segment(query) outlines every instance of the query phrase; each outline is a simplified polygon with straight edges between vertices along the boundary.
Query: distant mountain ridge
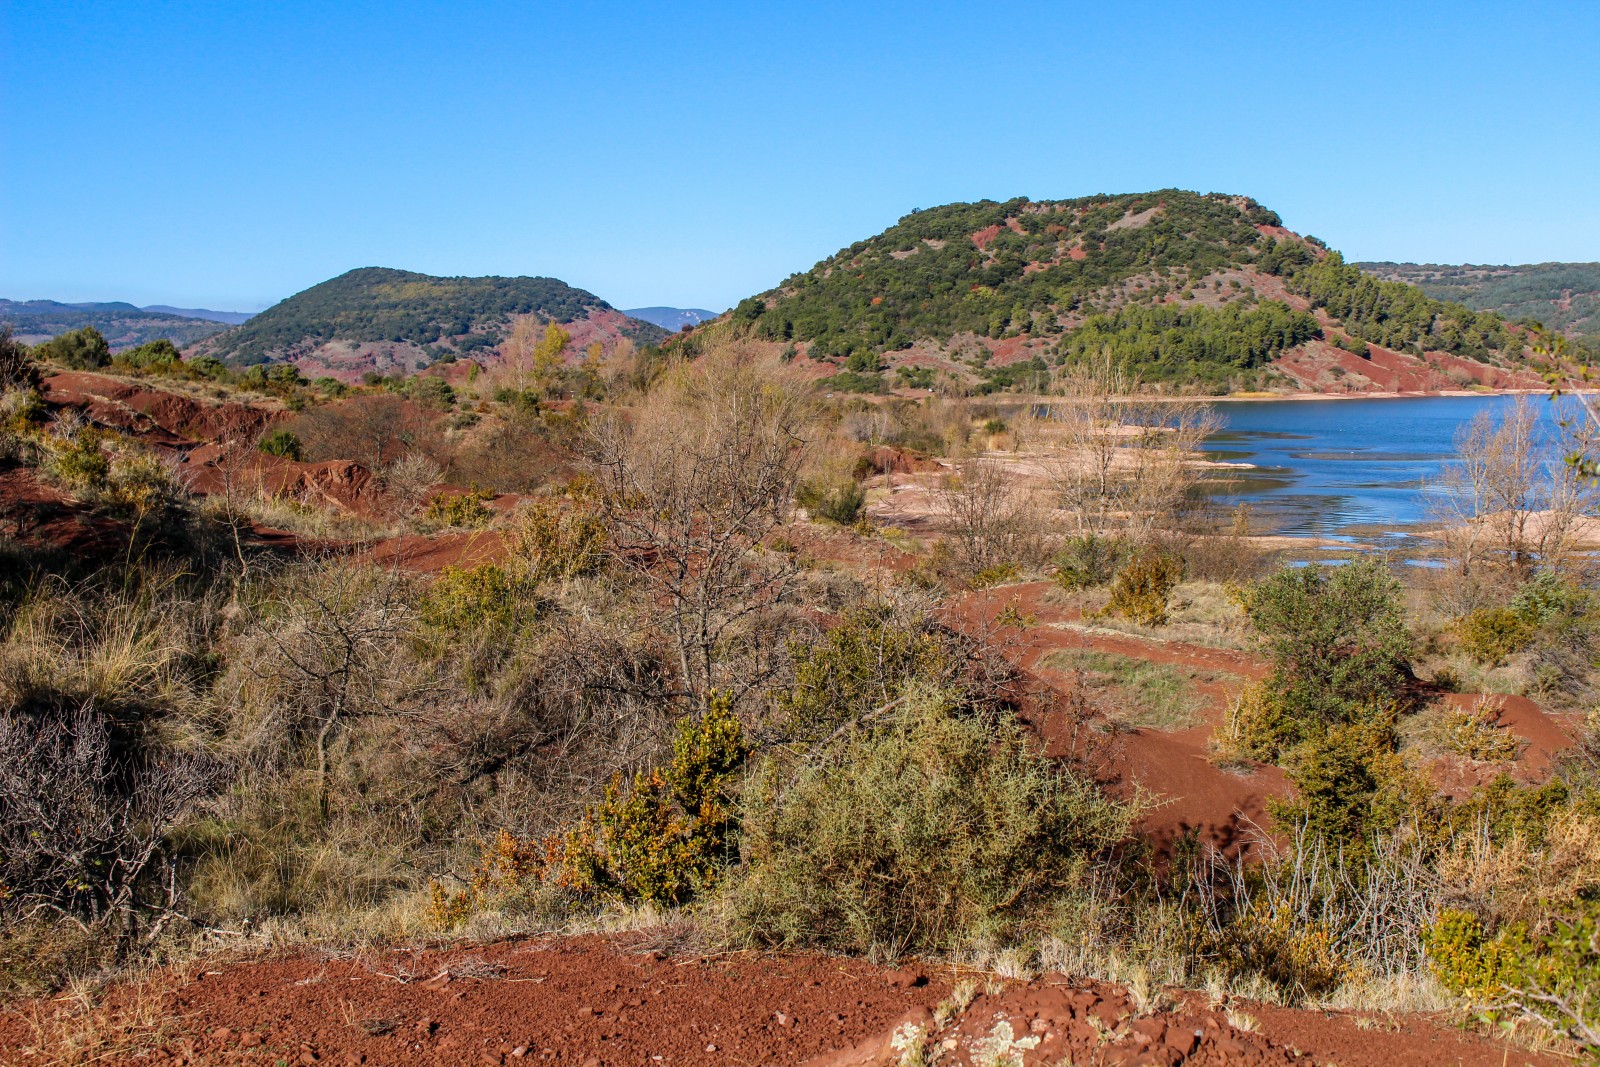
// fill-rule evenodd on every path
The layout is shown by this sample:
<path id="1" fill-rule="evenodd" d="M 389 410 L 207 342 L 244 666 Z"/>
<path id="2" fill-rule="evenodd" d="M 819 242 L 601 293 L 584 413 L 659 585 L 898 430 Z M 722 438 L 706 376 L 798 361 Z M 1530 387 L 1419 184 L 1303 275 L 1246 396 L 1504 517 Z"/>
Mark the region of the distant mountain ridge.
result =
<path id="1" fill-rule="evenodd" d="M 1293 387 L 1324 391 L 1445 388 L 1470 384 L 1503 384 L 1526 371 L 1525 334 L 1496 314 L 1435 300 L 1414 286 L 1371 278 L 1317 240 L 1290 232 L 1276 213 L 1245 196 L 1169 190 L 1038 202 L 1027 198 L 954 204 L 913 212 L 880 234 L 857 242 L 735 307 L 729 318 L 739 328 L 837 368 L 835 387 L 876 391 L 889 384 L 930 388 L 939 374 L 988 389 L 1047 382 L 1057 367 L 1107 352 L 1149 381 L 1214 391 Z"/>
<path id="2" fill-rule="evenodd" d="M 254 316 L 256 312 L 240 312 L 222 311 L 200 308 L 181 308 L 164 305 L 150 305 L 140 309 L 148 312 L 165 314 L 213 321 L 229 325 L 237 325 L 247 321 Z"/>
<path id="3" fill-rule="evenodd" d="M 1528 318 L 1569 337 L 1600 337 L 1600 262 L 1553 262 L 1517 265 L 1453 265 L 1383 262 L 1363 262 L 1356 265 L 1376 277 L 1414 284 L 1435 299 L 1454 301 L 1477 310 L 1494 311 L 1514 320 Z"/>
<path id="4" fill-rule="evenodd" d="M 126 302 L 104 302 L 66 303 L 50 300 L 17 301 L 0 299 L 0 325 L 10 326 L 18 338 L 34 344 L 64 332 L 91 326 L 105 336 L 114 351 L 129 348 L 164 337 L 180 346 L 192 345 L 227 328 L 225 323 L 174 309 L 160 307 L 140 308 Z"/>
<path id="5" fill-rule="evenodd" d="M 353 379 L 367 373 L 408 373 L 463 356 L 493 356 L 517 315 L 528 315 L 562 324 L 570 332 L 575 352 L 598 340 L 604 350 L 624 337 L 639 343 L 655 343 L 670 335 L 657 325 L 627 316 L 593 294 L 549 277 L 440 277 L 390 268 L 367 267 L 352 270 L 294 295 L 197 346 L 194 351 L 238 365 L 268 362 L 293 362 L 308 374 Z"/>
<path id="6" fill-rule="evenodd" d="M 656 325 L 670 331 L 676 331 L 687 325 L 697 325 L 718 318 L 718 313 L 703 309 L 658 306 L 632 309 L 625 309 L 624 314 Z"/>

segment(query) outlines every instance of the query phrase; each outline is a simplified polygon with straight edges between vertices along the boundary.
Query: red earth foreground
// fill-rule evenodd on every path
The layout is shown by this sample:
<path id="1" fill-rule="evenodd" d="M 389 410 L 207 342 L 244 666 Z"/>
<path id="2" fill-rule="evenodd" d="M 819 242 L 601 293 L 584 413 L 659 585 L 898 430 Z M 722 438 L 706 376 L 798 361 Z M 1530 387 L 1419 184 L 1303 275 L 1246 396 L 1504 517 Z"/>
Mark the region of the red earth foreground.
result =
<path id="1" fill-rule="evenodd" d="M 407 950 L 197 964 L 182 974 L 111 992 L 103 1011 L 138 995 L 162 1028 L 132 1049 L 73 1061 L 114 1064 L 569 1064 L 575 1067 L 790 1064 L 833 1067 L 900 1064 L 907 1039 L 919 1031 L 937 1057 L 921 1061 L 952 1065 L 1337 1064 L 1341 1067 L 1441 1064 L 1490 1067 L 1558 1062 L 1426 1018 L 1298 1011 L 1235 1002 L 1232 1015 L 1192 995 L 1137 1011 L 1125 989 L 1046 976 L 1024 982 L 929 964 L 893 968 L 815 954 L 667 954 L 655 946 L 668 943 L 636 934 L 615 937 L 539 938 L 422 952 Z M 33 1002 L 0 1016 L 0 1054 L 9 1065 L 61 1062 L 37 1045 L 55 1013 L 72 1012 L 71 1002 Z"/>

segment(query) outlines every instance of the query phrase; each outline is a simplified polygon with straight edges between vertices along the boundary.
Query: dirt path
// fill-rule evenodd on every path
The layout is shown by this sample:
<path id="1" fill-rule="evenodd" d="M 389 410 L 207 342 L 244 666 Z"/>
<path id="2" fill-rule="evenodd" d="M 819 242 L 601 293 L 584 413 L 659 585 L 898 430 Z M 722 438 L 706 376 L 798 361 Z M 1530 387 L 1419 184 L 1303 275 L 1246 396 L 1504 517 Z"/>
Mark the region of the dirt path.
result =
<path id="1" fill-rule="evenodd" d="M 1261 1064 L 1334 1063 L 1347 1067 L 1400 1063 L 1482 1065 L 1552 1063 L 1417 1017 L 1391 1019 L 1375 1030 L 1353 1017 L 1235 1005 L 1233 1017 L 1194 998 L 1161 1011 L 1138 1012 L 1124 989 L 1048 976 L 1026 982 L 997 980 L 933 966 L 895 969 L 810 954 L 665 955 L 636 935 L 505 942 L 424 954 L 387 952 L 342 959 L 301 957 L 201 967 L 146 992 L 142 1010 L 160 1037 L 87 1054 L 78 1061 L 114 1064 L 569 1064 L 581 1067 L 804 1064 L 810 1067 L 861 1067 L 899 1064 L 909 1042 L 921 1041 L 933 1062 L 951 1067 L 985 1064 Z M 52 1063 L 36 1042 L 60 1007 L 32 1004 L 0 1016 L 0 1060 L 8 1064 Z"/>
<path id="2" fill-rule="evenodd" d="M 1291 789 L 1280 768 L 1255 764 L 1236 771 L 1215 766 L 1210 759 L 1208 740 L 1243 682 L 1265 676 L 1266 663 L 1249 653 L 1112 632 L 1084 625 L 1079 613 L 1049 602 L 1050 583 L 1037 582 L 1005 587 L 970 596 L 951 606 L 951 618 L 964 628 L 990 631 L 1007 657 L 1041 684 L 1044 695 L 1033 718 L 1051 753 L 1062 754 L 1074 736 L 1073 698 L 1078 684 L 1072 674 L 1049 666 L 1050 654 L 1065 651 L 1091 651 L 1125 656 L 1195 672 L 1212 680 L 1191 680 L 1192 692 L 1199 699 L 1201 723 L 1189 729 L 1172 732 L 1141 728 L 1111 734 L 1104 741 L 1106 777 L 1143 790 L 1158 803 L 1140 825 L 1160 850 L 1182 835 L 1191 833 L 1229 853 L 1248 847 L 1258 828 L 1268 825 L 1267 806 L 1272 798 L 1289 796 Z M 998 619 L 1009 608 L 1033 624 L 1026 626 L 999 626 Z"/>

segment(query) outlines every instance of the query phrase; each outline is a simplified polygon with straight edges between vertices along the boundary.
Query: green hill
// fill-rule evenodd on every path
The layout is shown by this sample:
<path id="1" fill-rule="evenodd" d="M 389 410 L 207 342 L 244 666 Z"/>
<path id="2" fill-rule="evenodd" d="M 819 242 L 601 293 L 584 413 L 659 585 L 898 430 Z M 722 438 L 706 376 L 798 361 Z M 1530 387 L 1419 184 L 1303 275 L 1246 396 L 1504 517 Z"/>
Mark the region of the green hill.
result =
<path id="1" fill-rule="evenodd" d="M 117 302 L 70 304 L 49 300 L 16 301 L 0 299 L 0 326 L 10 326 L 18 338 L 29 343 L 36 343 L 69 331 L 91 326 L 102 334 L 115 351 L 135 347 L 163 337 L 181 347 L 194 344 L 226 328 L 223 324 L 172 312 L 144 310 L 127 303 Z"/>
<path id="2" fill-rule="evenodd" d="M 574 341 L 628 337 L 646 344 L 669 336 L 657 326 L 627 317 L 596 296 L 555 279 L 538 277 L 439 277 L 387 268 L 370 267 L 353 270 L 298 293 L 199 346 L 197 351 L 240 366 L 271 361 L 310 363 L 327 372 L 412 371 L 439 360 L 491 351 L 506 336 L 513 316 L 530 314 L 574 327 Z"/>
<path id="3" fill-rule="evenodd" d="M 842 363 L 853 373 L 871 373 L 916 354 L 964 360 L 987 378 L 1007 377 L 1004 367 L 1022 361 L 1039 371 L 1106 348 L 1135 364 L 1146 379 L 1223 388 L 1255 385 L 1274 359 L 1317 338 L 1379 344 L 1404 353 L 1442 352 L 1486 362 L 1520 363 L 1523 343 L 1498 315 L 1435 300 L 1413 286 L 1371 278 L 1317 241 L 1285 230 L 1278 215 L 1246 197 L 1171 190 L 1055 201 L 1012 200 L 954 204 L 913 212 L 882 233 L 848 247 L 765 293 L 742 301 L 731 316 L 759 337 L 791 342 L 813 357 Z"/>
<path id="4" fill-rule="evenodd" d="M 1547 263 L 1520 265 L 1449 265 L 1383 262 L 1364 262 L 1356 265 L 1375 277 L 1410 283 L 1437 299 L 1457 302 L 1471 308 L 1497 312 L 1512 320 L 1528 319 L 1573 338 L 1588 336 L 1600 340 L 1600 263 Z"/>

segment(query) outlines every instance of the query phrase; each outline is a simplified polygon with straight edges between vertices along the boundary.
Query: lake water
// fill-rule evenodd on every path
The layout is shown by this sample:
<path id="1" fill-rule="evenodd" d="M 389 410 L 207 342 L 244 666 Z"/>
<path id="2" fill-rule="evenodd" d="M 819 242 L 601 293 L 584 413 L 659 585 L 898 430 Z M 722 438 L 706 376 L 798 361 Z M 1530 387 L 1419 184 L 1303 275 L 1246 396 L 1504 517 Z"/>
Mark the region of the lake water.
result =
<path id="1" fill-rule="evenodd" d="M 1305 401 L 1235 401 L 1214 405 L 1226 426 L 1205 445 L 1213 459 L 1253 464 L 1253 469 L 1214 474 L 1210 494 L 1224 507 L 1249 501 L 1256 531 L 1325 538 L 1404 551 L 1407 527 L 1430 519 L 1431 484 L 1455 454 L 1455 434 L 1479 412 L 1507 410 L 1515 398 L 1504 396 L 1475 396 Z M 1567 406 L 1536 396 L 1532 400 L 1553 432 Z"/>

